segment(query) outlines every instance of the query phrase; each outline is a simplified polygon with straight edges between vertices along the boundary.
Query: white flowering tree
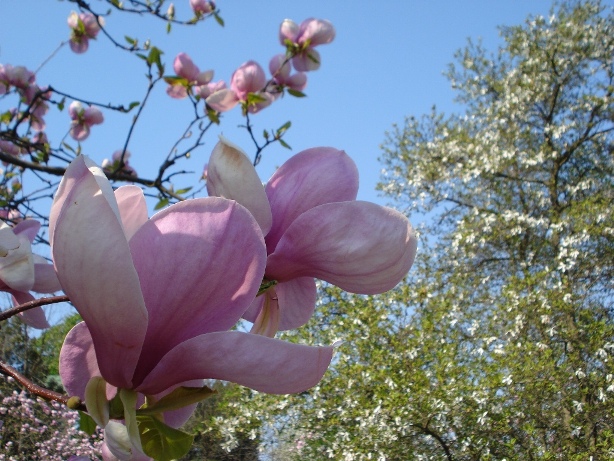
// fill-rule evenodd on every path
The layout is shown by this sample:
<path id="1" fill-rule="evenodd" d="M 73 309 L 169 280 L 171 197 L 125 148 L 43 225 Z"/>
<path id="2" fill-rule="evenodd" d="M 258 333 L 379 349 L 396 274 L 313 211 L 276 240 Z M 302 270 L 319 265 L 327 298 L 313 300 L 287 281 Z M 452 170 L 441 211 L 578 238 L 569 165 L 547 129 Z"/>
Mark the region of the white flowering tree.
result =
<path id="1" fill-rule="evenodd" d="M 417 262 L 406 283 L 391 294 L 373 298 L 350 296 L 329 288 L 308 328 L 294 334 L 324 340 L 345 339 L 333 370 L 315 389 L 278 406 L 278 417 L 272 426 L 287 436 L 284 459 L 394 460 L 583 459 L 611 459 L 614 455 L 614 319 L 613 315 L 614 225 L 613 206 L 614 140 L 614 12 L 596 1 L 566 2 L 555 7 L 550 17 L 530 17 L 523 26 L 501 28 L 505 44 L 495 55 L 470 42 L 447 72 L 463 112 L 449 117 L 436 111 L 421 118 L 410 117 L 387 135 L 383 148 L 384 173 L 381 189 L 415 220 L 417 213 L 425 216 Z"/>

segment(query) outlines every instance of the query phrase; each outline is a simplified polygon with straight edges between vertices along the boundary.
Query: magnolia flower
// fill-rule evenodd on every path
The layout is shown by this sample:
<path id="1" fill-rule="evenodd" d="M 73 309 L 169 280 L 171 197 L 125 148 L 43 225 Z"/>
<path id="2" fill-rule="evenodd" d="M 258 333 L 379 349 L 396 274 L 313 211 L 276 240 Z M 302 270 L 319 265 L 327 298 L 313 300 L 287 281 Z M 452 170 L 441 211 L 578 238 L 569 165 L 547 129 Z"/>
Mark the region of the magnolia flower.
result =
<path id="1" fill-rule="evenodd" d="M 70 131 L 70 136 L 77 141 L 85 140 L 89 135 L 91 126 L 102 123 L 104 120 L 102 112 L 98 109 L 94 107 L 90 107 L 84 108 L 82 104 L 77 101 L 73 101 L 69 107 L 69 115 L 72 120 Z"/>
<path id="2" fill-rule="evenodd" d="M 292 69 L 290 63 L 286 61 L 286 54 L 279 54 L 272 58 L 269 64 L 269 69 L 274 81 L 280 86 L 289 88 L 293 90 L 300 91 L 304 90 L 307 84 L 307 74 L 300 72 L 290 75 Z"/>
<path id="3" fill-rule="evenodd" d="M 66 337 L 60 356 L 60 373 L 64 386 L 70 394 L 83 395 L 87 385 L 93 378 L 100 377 L 124 396 L 155 396 L 193 379 L 224 379 L 267 393 L 290 393 L 304 391 L 319 382 L 332 358 L 332 348 L 300 345 L 237 331 L 229 331 L 243 315 L 259 290 L 266 262 L 266 249 L 260 229 L 249 211 L 234 201 L 213 197 L 182 201 L 148 218 L 144 195 L 137 186 L 125 186 L 113 191 L 102 170 L 80 155 L 69 166 L 60 185 L 51 210 L 49 231 L 54 264 L 62 287 L 84 320 Z M 121 437 L 122 429 L 115 425 L 107 428 L 112 434 L 109 448 L 117 458 L 122 448 L 139 450 L 140 442 L 126 419 L 130 446 Z M 125 411 L 135 411 L 135 404 L 123 406 Z"/>
<path id="4" fill-rule="evenodd" d="M 236 106 L 239 102 L 243 103 L 245 110 L 254 113 L 269 105 L 273 102 L 273 96 L 267 92 L 263 91 L 266 84 L 266 77 L 264 71 L 260 65 L 253 61 L 248 61 L 240 66 L 233 74 L 231 78 L 230 89 L 222 89 L 215 92 L 205 99 L 207 104 L 217 111 L 222 112 L 230 110 Z"/>
<path id="5" fill-rule="evenodd" d="M 200 87 L 208 85 L 214 74 L 212 70 L 201 72 L 186 53 L 179 53 L 174 60 L 174 71 L 178 77 L 170 77 L 166 78 L 168 83 L 167 92 L 171 97 L 179 99 L 187 97 L 189 89 L 193 86 Z"/>
<path id="6" fill-rule="evenodd" d="M 208 0 L 190 0 L 190 5 L 195 14 L 199 16 L 211 13 L 215 10 L 215 2 Z"/>
<path id="7" fill-rule="evenodd" d="M 67 22 L 71 30 L 71 36 L 69 42 L 70 47 L 73 52 L 80 54 L 86 52 L 89 46 L 89 39 L 96 39 L 101 27 L 99 26 L 104 25 L 104 19 L 101 17 L 96 18 L 92 13 L 87 12 L 79 14 L 73 11 L 69 16 Z"/>
<path id="8" fill-rule="evenodd" d="M 135 170 L 129 163 L 129 158 L 131 157 L 131 153 L 129 151 L 117 150 L 112 155 L 111 160 L 104 158 L 100 166 L 107 172 L 113 172 L 117 171 L 133 176 L 138 176 Z"/>
<path id="9" fill-rule="evenodd" d="M 293 66 L 298 71 L 303 72 L 317 70 L 320 66 L 320 55 L 314 47 L 332 42 L 335 37 L 335 30 L 333 25 L 327 20 L 308 18 L 299 25 L 289 19 L 284 20 L 280 27 L 279 38 L 281 44 L 287 46 L 290 51 L 295 55 L 292 59 Z"/>
<path id="10" fill-rule="evenodd" d="M 314 278 L 322 279 L 350 292 L 364 294 L 381 293 L 391 289 L 406 275 L 414 260 L 417 243 L 413 230 L 406 217 L 394 210 L 371 203 L 355 200 L 358 189 L 358 174 L 356 166 L 346 153 L 340 150 L 325 147 L 308 149 L 292 157 L 275 172 L 264 188 L 251 162 L 239 148 L 222 138 L 212 152 L 207 171 L 207 188 L 209 195 L 229 198 L 243 204 L 255 217 L 265 236 L 268 257 L 263 285 L 268 290 L 256 299 L 244 317 L 254 323 L 253 331 L 271 336 L 275 331 L 296 328 L 306 323 L 313 313 L 316 299 L 316 287 Z"/>
<path id="11" fill-rule="evenodd" d="M 0 220 L 0 291 L 9 292 L 12 296 L 13 305 L 19 305 L 36 299 L 29 292 L 33 291 L 40 293 L 52 293 L 60 290 L 61 288 L 52 265 L 40 256 L 33 254 L 31 246 L 40 228 L 40 224 L 37 220 L 27 219 L 20 222 L 12 228 Z M 19 314 L 21 320 L 32 327 L 42 329 L 50 326 L 41 307 L 37 307 L 23 312 Z"/>

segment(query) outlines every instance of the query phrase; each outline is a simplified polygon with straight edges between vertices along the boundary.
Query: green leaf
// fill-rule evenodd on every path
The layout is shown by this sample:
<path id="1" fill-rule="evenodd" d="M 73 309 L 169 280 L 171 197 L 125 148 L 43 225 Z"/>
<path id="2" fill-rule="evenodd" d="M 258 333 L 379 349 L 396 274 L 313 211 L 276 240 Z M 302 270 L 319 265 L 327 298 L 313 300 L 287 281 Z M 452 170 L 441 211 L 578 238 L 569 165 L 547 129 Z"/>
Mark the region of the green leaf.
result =
<path id="1" fill-rule="evenodd" d="M 170 427 L 152 416 L 137 416 L 143 452 L 157 461 L 170 461 L 179 459 L 185 455 L 191 448 L 193 441 L 193 436 L 184 432 Z"/>
<path id="2" fill-rule="evenodd" d="M 164 79 L 165 82 L 171 85 L 178 84 L 180 84 L 187 87 L 189 84 L 188 80 L 184 78 L 176 76 L 165 76 Z"/>
<path id="3" fill-rule="evenodd" d="M 220 123 L 219 114 L 215 110 L 211 108 L 207 108 L 207 112 L 206 114 L 210 121 L 214 123 L 219 125 Z"/>
<path id="4" fill-rule="evenodd" d="M 91 436 L 96 432 L 97 424 L 91 416 L 84 412 L 79 410 L 79 419 L 78 428 L 82 431 Z"/>
<path id="5" fill-rule="evenodd" d="M 137 40 L 128 36 L 125 36 L 124 38 L 126 42 L 130 44 L 131 45 L 135 46 L 137 44 Z"/>
<path id="6" fill-rule="evenodd" d="M 140 105 L 140 102 L 136 101 L 132 102 L 131 102 L 128 108 L 128 112 L 129 111 L 136 107 Z"/>
<path id="7" fill-rule="evenodd" d="M 154 210 L 158 210 L 168 205 L 169 203 L 169 199 L 167 198 L 161 198 L 158 203 L 155 205 Z"/>
<path id="8" fill-rule="evenodd" d="M 178 409 L 201 401 L 211 396 L 217 392 L 206 386 L 200 387 L 182 387 L 177 388 L 170 393 L 159 400 L 152 404 L 137 410 L 137 415 L 154 415 L 169 411 Z"/>
<path id="9" fill-rule="evenodd" d="M 193 187 L 191 186 L 176 191 L 176 194 L 181 195 L 186 193 L 190 191 Z"/>
<path id="10" fill-rule="evenodd" d="M 171 22 L 167 22 L 166 28 L 166 32 L 169 33 L 171 32 L 172 25 Z"/>
<path id="11" fill-rule="evenodd" d="M 60 111 L 64 111 L 63 110 L 65 106 L 65 102 L 66 98 L 64 96 L 60 102 L 58 102 L 57 106 Z"/>
<path id="12" fill-rule="evenodd" d="M 291 124 L 291 121 L 288 121 L 276 130 L 276 136 L 279 137 L 286 131 L 290 128 Z"/>
<path id="13" fill-rule="evenodd" d="M 267 130 L 265 130 L 267 129 L 263 130 L 263 136 L 267 141 L 269 138 L 269 134 Z"/>
<path id="14" fill-rule="evenodd" d="M 218 14 L 214 12 L 213 15 L 216 21 L 220 26 L 224 27 L 224 21 Z"/>
<path id="15" fill-rule="evenodd" d="M 306 97 L 306 94 L 300 91 L 289 88 L 288 87 L 287 91 L 289 94 L 295 97 Z"/>
<path id="16" fill-rule="evenodd" d="M 290 150 L 292 149 L 291 146 L 286 143 L 283 139 L 280 139 L 278 140 L 281 145 L 286 148 Z"/>

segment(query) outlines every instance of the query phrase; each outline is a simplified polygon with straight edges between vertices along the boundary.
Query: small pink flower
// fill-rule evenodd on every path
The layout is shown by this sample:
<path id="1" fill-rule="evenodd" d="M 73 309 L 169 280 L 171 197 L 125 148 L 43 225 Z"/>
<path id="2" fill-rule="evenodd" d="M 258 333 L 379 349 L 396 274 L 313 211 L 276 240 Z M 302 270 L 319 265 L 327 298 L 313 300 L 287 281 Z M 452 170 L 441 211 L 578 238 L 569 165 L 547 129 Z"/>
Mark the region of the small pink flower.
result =
<path id="1" fill-rule="evenodd" d="M 292 64 L 297 71 L 302 72 L 317 70 L 320 66 L 320 55 L 313 47 L 332 42 L 335 37 L 335 30 L 333 25 L 327 20 L 309 18 L 302 22 L 299 27 L 294 21 L 287 19 L 283 21 L 280 27 L 279 37 L 281 44 L 287 47 L 295 55 L 292 59 Z"/>
<path id="2" fill-rule="evenodd" d="M 215 4 L 213 1 L 203 0 L 190 0 L 190 5 L 195 14 L 199 16 L 211 13 L 215 10 Z"/>
<path id="3" fill-rule="evenodd" d="M 266 84 L 266 77 L 264 71 L 260 65 L 254 61 L 248 61 L 240 66 L 233 74 L 231 78 L 230 89 L 224 89 L 217 91 L 206 98 L 207 105 L 220 112 L 224 112 L 234 108 L 240 101 L 243 105 L 245 110 L 254 113 L 271 104 L 275 98 L 270 94 L 263 91 Z"/>
<path id="4" fill-rule="evenodd" d="M 100 30 L 100 26 L 105 24 L 102 17 L 95 18 L 96 16 L 88 12 L 79 14 L 73 11 L 69 16 L 67 22 L 71 30 L 71 36 L 69 42 L 70 47 L 72 51 L 79 54 L 86 52 L 89 46 L 89 39 L 96 39 L 96 38 Z"/>
<path id="5" fill-rule="evenodd" d="M 70 131 L 70 136 L 77 141 L 85 140 L 89 135 L 91 126 L 102 123 L 104 120 L 102 112 L 98 109 L 94 107 L 90 107 L 84 108 L 82 104 L 77 101 L 73 101 L 69 107 L 69 114 L 72 121 Z"/>
<path id="6" fill-rule="evenodd" d="M 212 70 L 201 72 L 186 53 L 179 53 L 174 60 L 174 68 L 177 78 L 171 77 L 167 79 L 168 84 L 167 93 L 171 97 L 179 99 L 187 97 L 190 91 L 192 86 L 200 87 L 209 84 L 214 74 Z"/>
<path id="7" fill-rule="evenodd" d="M 133 167 L 130 165 L 128 160 L 131 156 L 131 152 L 125 150 L 125 154 L 123 156 L 123 164 L 122 161 L 122 156 L 123 150 L 118 150 L 113 153 L 111 160 L 105 158 L 102 162 L 101 166 L 104 170 L 108 172 L 112 172 L 119 171 L 119 172 L 133 176 L 137 177 L 137 174 Z"/>

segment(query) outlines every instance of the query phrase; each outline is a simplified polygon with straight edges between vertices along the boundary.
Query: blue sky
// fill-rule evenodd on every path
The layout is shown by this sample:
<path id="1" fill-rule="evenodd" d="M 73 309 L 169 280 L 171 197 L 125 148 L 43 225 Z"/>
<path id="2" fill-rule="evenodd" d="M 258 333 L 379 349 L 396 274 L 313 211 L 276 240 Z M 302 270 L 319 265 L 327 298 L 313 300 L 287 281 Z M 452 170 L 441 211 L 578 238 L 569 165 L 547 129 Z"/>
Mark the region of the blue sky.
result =
<path id="1" fill-rule="evenodd" d="M 176 27 L 167 35 L 164 23 L 131 15 L 113 13 L 106 21 L 109 32 L 121 40 L 124 35 L 147 39 L 163 50 L 168 74 L 172 73 L 172 61 L 178 52 L 187 52 L 202 70 L 214 69 L 215 79 L 229 80 L 234 69 L 247 60 L 255 59 L 266 69 L 270 58 L 284 49 L 278 42 L 278 26 L 285 17 L 299 22 L 308 17 L 326 18 L 335 25 L 337 36 L 333 43 L 319 48 L 323 60 L 320 70 L 310 73 L 305 99 L 287 97 L 251 118 L 257 134 L 292 120 L 292 126 L 285 139 L 294 148 L 291 152 L 277 145 L 266 150 L 259 169 L 263 181 L 294 152 L 317 146 L 332 146 L 346 151 L 357 163 L 361 177 L 359 198 L 385 203 L 386 199 L 378 196 L 374 189 L 381 173 L 378 158 L 385 131 L 409 115 L 421 116 L 434 106 L 447 113 L 458 110 L 453 104 L 454 94 L 443 74 L 456 51 L 466 44 L 467 38 L 482 39 L 486 48 L 494 51 L 501 42 L 496 26 L 521 24 L 529 14 L 548 14 L 552 2 L 544 0 L 416 0 L 369 2 L 365 1 L 315 0 L 308 2 L 273 1 L 261 2 L 219 0 L 218 5 L 226 24 L 222 29 L 211 19 L 190 28 Z M 84 55 L 75 55 L 66 45 L 36 74 L 39 85 L 50 84 L 61 90 L 102 103 L 128 103 L 141 97 L 146 84 L 142 62 L 117 49 L 101 34 Z M 74 5 L 65 1 L 3 0 L 3 11 L 0 17 L 0 63 L 37 68 L 70 34 L 65 21 Z M 132 162 L 141 176 L 152 177 L 191 118 L 189 101 L 170 99 L 161 84 L 154 93 L 131 141 Z M 100 162 L 122 146 L 132 117 L 107 113 L 104 125 L 93 127 L 91 136 L 81 144 L 83 152 Z M 223 117 L 222 124 L 205 137 L 206 144 L 180 165 L 184 169 L 200 173 L 220 132 L 252 154 L 253 147 L 245 130 L 236 127 L 243 122 L 237 108 Z M 69 124 L 68 113 L 52 109 L 48 117 L 48 134 L 55 143 L 66 134 Z M 177 18 L 189 14 L 188 0 L 175 0 Z M 178 181 L 177 188 L 193 184 L 197 178 L 196 174 Z M 104 12 L 103 2 L 93 1 L 92 6 Z"/>

